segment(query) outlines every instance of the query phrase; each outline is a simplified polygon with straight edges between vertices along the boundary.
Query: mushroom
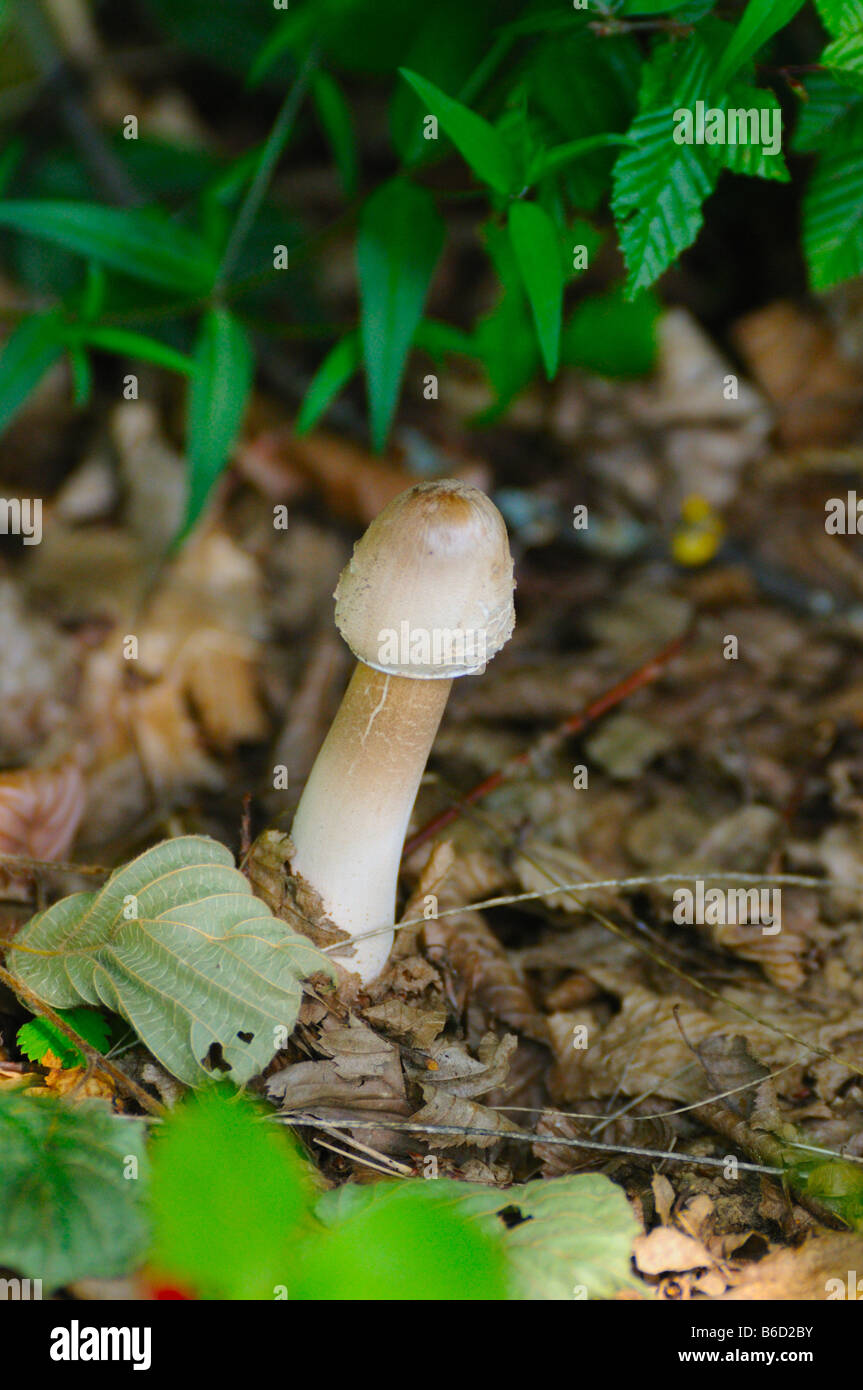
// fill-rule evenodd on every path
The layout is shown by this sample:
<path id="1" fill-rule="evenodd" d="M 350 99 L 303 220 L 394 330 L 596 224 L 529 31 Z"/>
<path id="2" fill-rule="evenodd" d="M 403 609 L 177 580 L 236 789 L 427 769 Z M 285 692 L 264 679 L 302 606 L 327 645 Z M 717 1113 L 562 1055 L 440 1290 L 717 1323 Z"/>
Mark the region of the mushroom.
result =
<path id="1" fill-rule="evenodd" d="M 341 575 L 335 593 L 337 627 L 358 661 L 341 705 L 308 778 L 293 821 L 291 872 L 315 888 L 327 917 L 357 941 L 345 944 L 344 965 L 368 982 L 382 972 L 392 947 L 398 873 L 406 830 L 421 779 L 454 678 L 479 673 L 508 640 L 514 627 L 513 568 L 504 521 L 494 504 L 479 490 L 455 479 L 420 483 L 393 499 L 367 529 Z"/>

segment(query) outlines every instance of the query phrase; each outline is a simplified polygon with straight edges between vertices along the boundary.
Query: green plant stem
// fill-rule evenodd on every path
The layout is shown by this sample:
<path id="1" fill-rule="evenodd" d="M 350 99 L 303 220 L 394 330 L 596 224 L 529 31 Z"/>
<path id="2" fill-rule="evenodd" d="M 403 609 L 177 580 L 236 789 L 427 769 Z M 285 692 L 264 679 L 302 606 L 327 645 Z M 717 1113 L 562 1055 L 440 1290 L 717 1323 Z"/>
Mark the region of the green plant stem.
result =
<path id="1" fill-rule="evenodd" d="M 57 47 L 41 6 L 41 0 L 19 0 L 15 12 L 16 21 L 45 84 L 54 88 L 57 93 L 60 110 L 72 137 L 109 200 L 120 206 L 140 205 L 142 198 L 123 165 L 116 157 L 82 102 L 67 68 L 62 54 Z"/>
<path id="2" fill-rule="evenodd" d="M 216 278 L 214 289 L 219 290 L 231 274 L 246 238 L 254 222 L 307 90 L 317 59 L 316 51 L 311 49 L 284 101 L 264 147 L 256 173 L 248 189 L 229 237 Z"/>

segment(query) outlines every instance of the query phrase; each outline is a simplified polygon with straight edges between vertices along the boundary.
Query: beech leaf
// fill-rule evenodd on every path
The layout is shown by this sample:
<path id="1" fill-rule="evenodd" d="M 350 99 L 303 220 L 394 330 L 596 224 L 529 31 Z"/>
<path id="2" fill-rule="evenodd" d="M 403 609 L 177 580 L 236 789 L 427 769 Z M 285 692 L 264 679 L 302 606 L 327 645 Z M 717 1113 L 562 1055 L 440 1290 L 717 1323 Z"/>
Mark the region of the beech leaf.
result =
<path id="1" fill-rule="evenodd" d="M 84 1101 L 69 1109 L 57 1100 L 0 1092 L 0 1264 L 42 1281 L 44 1293 L 73 1279 L 92 1277 L 109 1278 L 126 1273 L 144 1253 L 147 1231 L 142 1196 L 146 1171 L 143 1127 L 139 1122 L 114 1115 L 102 1101 Z"/>

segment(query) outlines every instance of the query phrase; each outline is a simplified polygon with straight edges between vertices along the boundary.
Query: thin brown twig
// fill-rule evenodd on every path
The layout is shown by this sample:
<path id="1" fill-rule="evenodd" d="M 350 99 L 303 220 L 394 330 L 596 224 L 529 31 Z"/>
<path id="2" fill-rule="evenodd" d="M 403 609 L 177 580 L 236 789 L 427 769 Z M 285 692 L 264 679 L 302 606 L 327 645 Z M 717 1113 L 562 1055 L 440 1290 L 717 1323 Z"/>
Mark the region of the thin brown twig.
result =
<path id="1" fill-rule="evenodd" d="M 166 1108 L 133 1080 L 111 1063 L 68 1025 L 44 999 L 0 965 L 0 979 L 16 996 L 24 1006 L 39 1017 L 44 1017 L 84 1055 L 90 1069 L 100 1072 L 111 1079 L 115 1086 L 138 1103 L 150 1115 L 161 1117 L 167 1113 Z"/>

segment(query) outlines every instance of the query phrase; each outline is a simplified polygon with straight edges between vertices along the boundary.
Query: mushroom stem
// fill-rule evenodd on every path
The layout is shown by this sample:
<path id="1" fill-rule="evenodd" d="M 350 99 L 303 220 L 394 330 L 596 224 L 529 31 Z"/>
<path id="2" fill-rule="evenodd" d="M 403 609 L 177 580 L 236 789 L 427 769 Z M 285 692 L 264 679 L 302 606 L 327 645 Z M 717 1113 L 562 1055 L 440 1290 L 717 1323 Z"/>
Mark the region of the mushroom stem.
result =
<path id="1" fill-rule="evenodd" d="M 295 850 L 290 867 L 318 891 L 328 917 L 352 936 L 389 926 L 390 930 L 357 942 L 343 964 L 369 982 L 384 969 L 392 946 L 398 872 L 406 830 L 421 779 L 452 684 L 450 679 L 414 679 L 386 674 L 359 662 L 305 787 L 291 830 Z"/>

